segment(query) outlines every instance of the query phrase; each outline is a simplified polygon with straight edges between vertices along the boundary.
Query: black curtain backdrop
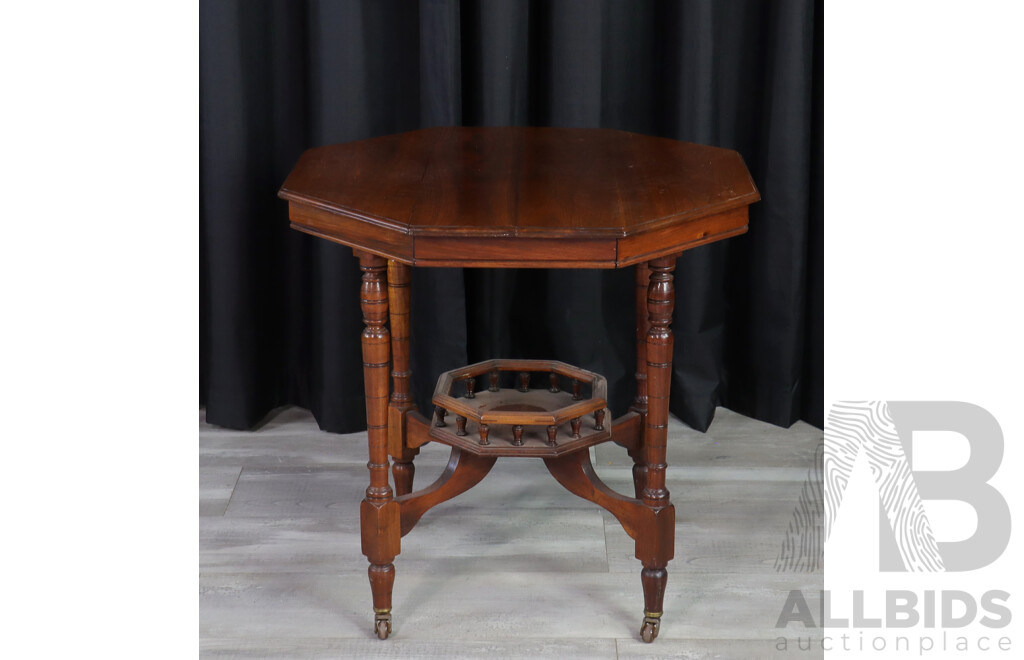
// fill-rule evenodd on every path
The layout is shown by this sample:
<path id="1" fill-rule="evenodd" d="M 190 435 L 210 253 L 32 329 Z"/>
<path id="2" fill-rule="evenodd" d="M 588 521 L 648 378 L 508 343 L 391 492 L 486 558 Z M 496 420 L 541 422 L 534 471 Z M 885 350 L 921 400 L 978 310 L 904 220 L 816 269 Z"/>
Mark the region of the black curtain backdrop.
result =
<path id="1" fill-rule="evenodd" d="M 678 260 L 672 412 L 692 427 L 705 431 L 718 404 L 782 427 L 801 419 L 822 426 L 822 6 L 813 0 L 644 2 L 640 1 L 383 1 L 209 0 L 200 3 L 200 395 L 211 424 L 248 429 L 278 405 L 294 404 L 311 409 L 323 430 L 347 433 L 365 428 L 360 349 L 359 272 L 350 249 L 289 230 L 286 205 L 275 194 L 303 149 L 437 125 L 526 125 L 613 128 L 736 149 L 743 155 L 764 199 L 752 208 L 748 235 L 688 251 Z M 413 269 L 413 387 L 420 410 L 427 410 L 438 372 L 492 357 L 556 358 L 606 375 L 613 413 L 624 413 L 632 397 L 634 364 L 633 271 L 590 271 Z"/>

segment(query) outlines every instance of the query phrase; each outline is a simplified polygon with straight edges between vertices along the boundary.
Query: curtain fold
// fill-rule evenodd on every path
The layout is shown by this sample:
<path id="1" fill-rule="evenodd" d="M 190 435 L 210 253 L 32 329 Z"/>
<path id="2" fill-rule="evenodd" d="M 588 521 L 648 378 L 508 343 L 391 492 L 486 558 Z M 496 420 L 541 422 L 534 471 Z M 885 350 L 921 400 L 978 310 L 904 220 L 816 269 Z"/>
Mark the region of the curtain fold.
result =
<path id="1" fill-rule="evenodd" d="M 211 424 L 249 429 L 277 405 L 292 404 L 310 408 L 325 431 L 349 432 L 365 428 L 360 349 L 359 271 L 349 249 L 289 230 L 286 206 L 275 193 L 303 149 L 437 125 L 542 125 L 613 128 L 736 149 L 745 159 L 764 199 L 752 207 L 749 234 L 686 252 L 678 261 L 672 412 L 696 429 L 706 430 L 718 404 L 784 427 L 799 419 L 822 426 L 822 132 L 821 0 L 644 2 L 603 0 L 383 1 L 208 0 L 200 3 L 200 396 Z M 472 361 L 504 356 L 560 359 L 606 375 L 612 411 L 624 412 L 633 394 L 633 271 L 413 269 L 413 390 L 419 407 L 427 410 L 437 373 Z"/>

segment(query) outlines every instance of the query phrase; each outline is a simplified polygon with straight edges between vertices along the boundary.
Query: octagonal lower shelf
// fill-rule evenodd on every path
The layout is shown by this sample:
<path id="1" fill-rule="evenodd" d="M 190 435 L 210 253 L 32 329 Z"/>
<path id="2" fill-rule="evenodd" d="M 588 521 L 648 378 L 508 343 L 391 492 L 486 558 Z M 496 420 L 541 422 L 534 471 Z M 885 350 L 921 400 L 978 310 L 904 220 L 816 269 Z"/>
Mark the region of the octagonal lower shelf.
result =
<path id="1" fill-rule="evenodd" d="M 542 360 L 490 360 L 440 374 L 433 398 L 435 412 L 430 435 L 432 439 L 480 455 L 498 456 L 553 457 L 567 454 L 610 439 L 610 414 L 606 407 L 606 381 L 602 376 L 558 361 Z"/>

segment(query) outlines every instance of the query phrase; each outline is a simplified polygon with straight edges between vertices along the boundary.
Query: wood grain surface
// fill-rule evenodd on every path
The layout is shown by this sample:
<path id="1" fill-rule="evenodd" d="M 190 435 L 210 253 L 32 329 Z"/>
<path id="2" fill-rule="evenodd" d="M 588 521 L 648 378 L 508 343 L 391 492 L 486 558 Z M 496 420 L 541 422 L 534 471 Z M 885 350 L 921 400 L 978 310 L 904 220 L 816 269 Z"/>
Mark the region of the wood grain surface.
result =
<path id="1" fill-rule="evenodd" d="M 748 206 L 761 198 L 740 156 L 736 151 L 613 130 L 521 127 L 439 127 L 306 150 L 278 193 L 289 202 L 293 228 L 407 264 L 424 266 L 613 268 L 627 266 L 745 232 Z"/>

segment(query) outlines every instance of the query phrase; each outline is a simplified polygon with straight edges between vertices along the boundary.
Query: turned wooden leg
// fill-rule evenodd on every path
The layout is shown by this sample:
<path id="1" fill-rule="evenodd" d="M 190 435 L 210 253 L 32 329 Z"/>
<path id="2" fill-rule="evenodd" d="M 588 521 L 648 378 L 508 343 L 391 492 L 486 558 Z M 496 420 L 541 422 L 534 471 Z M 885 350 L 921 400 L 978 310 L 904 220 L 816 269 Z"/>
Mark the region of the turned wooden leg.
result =
<path id="1" fill-rule="evenodd" d="M 643 463 L 642 458 L 642 450 L 638 450 L 634 452 L 629 452 L 634 461 L 632 473 L 635 497 L 640 500 L 646 482 L 645 478 L 646 472 L 646 467 Z"/>
<path id="2" fill-rule="evenodd" d="M 641 581 L 643 586 L 645 601 L 644 617 L 640 632 L 643 642 L 651 643 L 658 635 L 660 627 L 660 621 L 662 614 L 664 593 L 667 583 L 667 569 L 659 569 L 643 568 L 641 572 Z"/>
<path id="3" fill-rule="evenodd" d="M 635 398 L 630 410 L 637 412 L 641 417 L 641 439 L 644 432 L 648 410 L 647 351 L 647 336 L 650 326 L 647 306 L 648 290 L 650 283 L 650 269 L 646 261 L 635 265 L 635 289 L 636 349 L 637 359 L 635 376 L 636 388 Z M 639 499 L 645 486 L 645 478 L 646 469 L 643 459 L 641 441 L 635 450 L 630 450 L 629 454 L 634 462 L 632 474 L 634 483 L 635 496 Z"/>
<path id="4" fill-rule="evenodd" d="M 646 643 L 654 640 L 658 633 L 667 578 L 667 564 L 674 551 L 674 512 L 665 483 L 668 410 L 672 368 L 673 338 L 670 326 L 674 307 L 673 273 L 676 259 L 669 257 L 653 260 L 649 264 L 651 274 L 647 300 L 649 324 L 646 340 L 646 358 L 648 407 L 643 435 L 642 456 L 645 467 L 644 485 L 639 498 L 654 514 L 653 529 L 646 530 L 637 543 L 637 555 L 643 564 L 642 581 L 645 597 L 645 616 L 640 635 Z"/>
<path id="5" fill-rule="evenodd" d="M 400 461 L 396 459 L 392 465 L 392 473 L 394 481 L 396 495 L 403 495 L 412 492 L 413 483 L 415 472 L 415 467 L 411 457 L 409 461 Z"/>
<path id="6" fill-rule="evenodd" d="M 375 632 L 383 639 L 391 633 L 391 601 L 395 570 L 393 560 L 400 550 L 400 507 L 394 500 L 388 477 L 388 370 L 390 362 L 390 338 L 387 326 L 388 312 L 388 292 L 385 260 L 375 255 L 356 252 L 363 273 L 360 300 L 365 328 L 362 334 L 362 351 L 369 445 L 369 464 L 370 482 L 361 506 L 361 528 L 362 550 L 370 561 L 369 576 L 375 614 Z"/>
<path id="7" fill-rule="evenodd" d="M 393 384 L 388 413 L 388 449 L 393 461 L 392 472 L 396 495 L 400 496 L 412 492 L 415 470 L 413 460 L 420 449 L 410 449 L 407 444 L 405 414 L 416 407 L 412 401 L 410 383 L 411 378 L 410 361 L 410 267 L 390 259 L 388 263 L 387 278 L 392 356 L 392 376 Z"/>

